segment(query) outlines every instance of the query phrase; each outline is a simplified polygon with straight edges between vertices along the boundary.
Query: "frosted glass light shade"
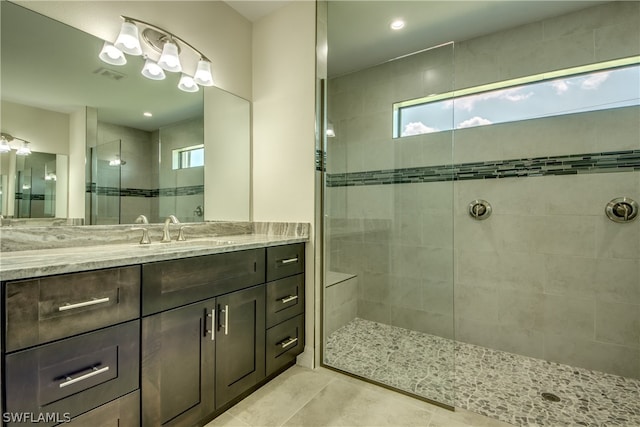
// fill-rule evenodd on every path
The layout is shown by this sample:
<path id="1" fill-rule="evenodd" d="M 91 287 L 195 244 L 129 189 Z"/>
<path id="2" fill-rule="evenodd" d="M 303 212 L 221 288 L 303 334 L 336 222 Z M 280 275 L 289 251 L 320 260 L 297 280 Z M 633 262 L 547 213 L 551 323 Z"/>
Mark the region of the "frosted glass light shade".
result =
<path id="1" fill-rule="evenodd" d="M 180 62 L 178 49 L 174 42 L 165 42 L 160 59 L 158 61 L 158 65 L 167 71 L 174 72 L 182 72 L 182 67 Z"/>
<path id="2" fill-rule="evenodd" d="M 147 78 L 153 80 L 162 80 L 166 78 L 166 76 L 162 68 L 155 62 L 147 58 L 144 66 L 141 72 L 142 75 Z"/>
<path id="3" fill-rule="evenodd" d="M 99 54 L 99 58 L 104 62 L 113 65 L 123 65 L 127 62 L 123 52 L 110 43 L 105 41 L 102 49 Z"/>
<path id="4" fill-rule="evenodd" d="M 194 81 L 198 84 L 202 86 L 213 86 L 213 79 L 211 71 L 211 63 L 201 58 L 198 62 L 196 71 L 194 77 Z"/>
<path id="5" fill-rule="evenodd" d="M 7 140 L 3 137 L 0 140 L 0 153 L 6 153 L 12 150 Z"/>
<path id="6" fill-rule="evenodd" d="M 186 92 L 195 92 L 199 91 L 199 86 L 197 85 L 192 77 L 185 74 L 182 74 L 178 86 L 179 89 Z"/>
<path id="7" fill-rule="evenodd" d="M 132 55 L 138 56 L 142 54 L 142 50 L 139 39 L 138 28 L 134 23 L 126 21 L 122 24 L 120 32 L 114 44 L 114 46 L 123 52 Z"/>
<path id="8" fill-rule="evenodd" d="M 22 142 L 24 143 L 17 149 L 16 154 L 17 155 L 22 156 L 26 156 L 31 154 L 31 150 L 28 146 L 26 142 Z"/>

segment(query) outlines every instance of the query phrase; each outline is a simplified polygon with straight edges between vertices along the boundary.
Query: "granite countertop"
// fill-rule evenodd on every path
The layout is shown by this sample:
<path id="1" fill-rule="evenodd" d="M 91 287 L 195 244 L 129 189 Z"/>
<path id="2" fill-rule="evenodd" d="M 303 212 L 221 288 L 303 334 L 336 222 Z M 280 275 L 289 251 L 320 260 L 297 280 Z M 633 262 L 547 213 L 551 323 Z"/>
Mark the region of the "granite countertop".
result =
<path id="1" fill-rule="evenodd" d="M 174 241 L 167 243 L 154 242 L 150 244 L 128 243 L 107 244 L 44 249 L 24 250 L 0 253 L 0 279 L 4 281 L 99 269 L 190 257 L 287 244 L 305 242 L 309 240 L 308 235 L 264 234 L 253 233 L 236 235 L 218 235 L 214 237 L 194 238 L 182 242 Z"/>

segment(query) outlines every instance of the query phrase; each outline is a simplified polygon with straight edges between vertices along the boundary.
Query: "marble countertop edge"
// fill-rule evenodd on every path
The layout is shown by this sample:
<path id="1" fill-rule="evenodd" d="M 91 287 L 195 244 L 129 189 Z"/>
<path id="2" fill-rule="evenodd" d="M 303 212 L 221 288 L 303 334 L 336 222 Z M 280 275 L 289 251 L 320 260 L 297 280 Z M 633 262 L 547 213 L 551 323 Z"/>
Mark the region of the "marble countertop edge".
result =
<path id="1" fill-rule="evenodd" d="M 0 253 L 0 280 L 5 281 L 22 279 L 116 267 L 191 257 L 303 242 L 309 241 L 308 236 L 295 236 L 264 234 L 245 234 L 193 239 L 182 242 L 173 241 L 168 243 L 155 242 L 148 245 L 126 243 L 49 249 L 40 249 Z"/>

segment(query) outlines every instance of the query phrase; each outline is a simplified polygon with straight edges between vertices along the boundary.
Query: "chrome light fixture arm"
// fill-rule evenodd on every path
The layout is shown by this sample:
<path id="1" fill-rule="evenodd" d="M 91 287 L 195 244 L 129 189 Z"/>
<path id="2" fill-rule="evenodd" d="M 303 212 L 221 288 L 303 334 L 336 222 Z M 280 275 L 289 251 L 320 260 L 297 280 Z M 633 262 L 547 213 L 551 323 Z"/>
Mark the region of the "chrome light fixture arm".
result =
<path id="1" fill-rule="evenodd" d="M 141 24 L 156 31 L 161 34 L 165 38 L 159 38 L 158 41 L 162 42 L 162 45 L 158 45 L 156 40 L 144 36 L 144 30 L 143 33 L 143 38 L 148 45 L 158 52 L 162 52 L 163 44 L 167 41 L 176 40 L 188 47 L 205 61 L 209 61 L 209 59 L 201 52 L 188 42 L 163 28 L 139 19 L 121 15 L 121 18 L 126 21 Z M 179 53 L 180 49 L 178 45 Z"/>

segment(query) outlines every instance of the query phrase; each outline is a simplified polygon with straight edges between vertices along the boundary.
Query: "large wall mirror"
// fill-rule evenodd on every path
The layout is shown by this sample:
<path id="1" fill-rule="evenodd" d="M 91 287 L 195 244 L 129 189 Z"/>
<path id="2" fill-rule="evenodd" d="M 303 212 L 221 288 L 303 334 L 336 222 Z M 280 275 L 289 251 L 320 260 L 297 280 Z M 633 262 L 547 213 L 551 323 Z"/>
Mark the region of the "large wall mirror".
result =
<path id="1" fill-rule="evenodd" d="M 209 175 L 221 181 L 226 177 L 211 173 L 214 167 L 205 163 L 205 159 L 219 157 L 205 151 L 224 152 L 239 145 L 248 156 L 250 141 L 250 107 L 248 101 L 214 87 L 188 94 L 177 88 L 179 73 L 167 73 L 167 79 L 160 81 L 148 80 L 140 74 L 144 58 L 127 56 L 127 65 L 115 66 L 104 63 L 97 58 L 104 41 L 77 29 L 10 2 L 2 1 L 1 70 L 2 132 L 29 141 L 33 152 L 74 157 L 71 140 L 83 132 L 85 163 L 83 194 L 63 185 L 69 175 L 72 186 L 78 162 L 60 160 L 55 172 L 60 184 L 48 193 L 53 200 L 46 209 L 30 209 L 28 216 L 67 217 L 66 203 L 80 202 L 85 207 L 84 224 L 114 224 L 131 223 L 142 213 L 152 222 L 159 222 L 173 213 L 183 222 L 196 222 L 208 219 L 249 219 L 248 205 L 249 159 L 235 156 L 233 162 L 243 162 L 234 171 L 246 171 L 246 193 L 240 196 L 247 209 L 236 217 L 215 217 L 206 211 L 205 198 L 211 194 L 220 200 L 207 200 L 210 206 L 225 205 L 223 186 L 210 181 L 205 188 L 205 168 L 209 168 Z M 4 154 L 0 167 L 3 188 L 2 213 L 5 218 L 26 216 L 24 193 L 17 195 L 18 180 L 26 176 L 17 174 L 14 150 Z M 37 200 L 42 196 L 32 193 L 28 196 Z M 77 117 L 83 117 L 82 126 L 78 126 Z M 216 101 L 205 107 L 206 99 Z M 236 113 L 229 121 L 229 111 Z M 239 197 L 236 190 L 229 196 Z M 227 122 L 233 129 L 224 129 Z M 206 123 L 215 121 L 216 127 Z"/>

